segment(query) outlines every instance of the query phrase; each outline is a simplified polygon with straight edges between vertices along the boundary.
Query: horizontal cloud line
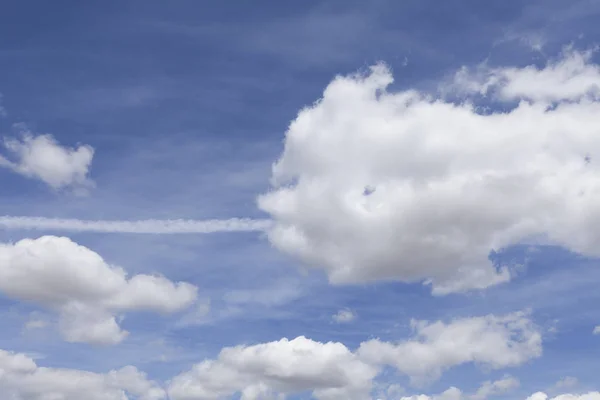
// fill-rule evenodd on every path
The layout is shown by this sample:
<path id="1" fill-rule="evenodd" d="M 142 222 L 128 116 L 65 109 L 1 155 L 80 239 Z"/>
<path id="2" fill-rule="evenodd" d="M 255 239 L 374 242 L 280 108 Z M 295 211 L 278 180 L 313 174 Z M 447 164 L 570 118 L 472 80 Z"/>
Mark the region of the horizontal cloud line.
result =
<path id="1" fill-rule="evenodd" d="M 89 220 L 37 217 L 4 216 L 0 218 L 0 229 L 50 230 L 60 231 L 83 232 L 116 233 L 157 234 L 193 234 L 227 232 L 242 232 L 265 231 L 273 222 L 266 219 L 235 218 L 220 220 L 216 219 L 206 220 L 186 220 L 182 219 L 170 220 L 159 220 L 155 219 L 131 221 L 119 220 Z"/>

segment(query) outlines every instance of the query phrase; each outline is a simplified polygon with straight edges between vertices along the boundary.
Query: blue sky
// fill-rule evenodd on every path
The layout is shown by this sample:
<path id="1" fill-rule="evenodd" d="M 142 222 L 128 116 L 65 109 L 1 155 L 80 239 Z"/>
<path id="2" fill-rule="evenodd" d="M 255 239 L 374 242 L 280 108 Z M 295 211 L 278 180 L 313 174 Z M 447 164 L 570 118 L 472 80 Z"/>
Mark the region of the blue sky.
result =
<path id="1" fill-rule="evenodd" d="M 364 71 L 381 61 L 388 65 L 395 79 L 388 92 L 415 90 L 438 97 L 438 87 L 463 66 L 540 67 L 560 57 L 566 45 L 583 52 L 599 44 L 599 1 L 352 1 L 254 2 L 180 1 L 173 3 L 158 1 L 4 1 L 0 7 L 0 86 L 1 100 L 0 135 L 15 139 L 26 131 L 33 135 L 51 134 L 62 147 L 90 146 L 95 150 L 87 175 L 95 184 L 85 195 L 51 188 L 41 179 L 32 179 L 8 168 L 0 168 L 0 215 L 101 220 L 279 218 L 277 212 L 257 206 L 257 197 L 271 190 L 272 164 L 282 156 L 286 131 L 302 109 L 315 103 L 335 76 Z M 172 378 L 207 358 L 216 358 L 223 347 L 271 342 L 303 335 L 317 342 L 340 342 L 353 351 L 368 339 L 396 342 L 412 337 L 410 319 L 451 322 L 458 319 L 527 311 L 543 338 L 543 355 L 510 367 L 495 369 L 471 361 L 456 365 L 425 385 L 411 385 L 408 376 L 389 370 L 375 381 L 402 385 L 404 395 L 440 393 L 454 385 L 466 393 L 474 393 L 483 381 L 502 379 L 507 374 L 520 380 L 520 386 L 496 398 L 524 398 L 540 390 L 548 393 L 596 391 L 600 354 L 600 336 L 591 333 L 600 322 L 600 269 L 592 251 L 558 241 L 537 246 L 512 243 L 493 257 L 500 265 L 520 266 L 508 283 L 436 297 L 419 281 L 367 279 L 361 283 L 331 284 L 327 269 L 307 267 L 307 259 L 284 250 L 266 232 L 220 232 L 208 234 L 154 234 L 82 232 L 51 229 L 30 230 L 0 227 L 0 240 L 9 246 L 23 239 L 50 235 L 65 236 L 101 255 L 108 264 L 120 266 L 130 274 L 160 274 L 174 282 L 184 281 L 198 287 L 198 302 L 178 313 L 127 312 L 120 325 L 131 334 L 114 347 L 69 342 L 60 335 L 55 312 L 38 303 L 0 291 L 0 349 L 34 355 L 39 366 L 103 372 L 133 364 L 164 388 Z M 331 317 L 345 308 L 356 316 L 350 323 L 336 323 Z M 24 328 L 33 315 L 51 322 L 40 330 Z M 578 382 L 561 390 L 555 385 L 567 376 Z M 498 111 L 507 104 L 478 98 Z M 306 398 L 310 390 L 291 394 L 290 398 Z M 206 312 L 191 323 L 195 307 Z M 587 63 L 597 66 L 598 56 L 594 52 Z"/>

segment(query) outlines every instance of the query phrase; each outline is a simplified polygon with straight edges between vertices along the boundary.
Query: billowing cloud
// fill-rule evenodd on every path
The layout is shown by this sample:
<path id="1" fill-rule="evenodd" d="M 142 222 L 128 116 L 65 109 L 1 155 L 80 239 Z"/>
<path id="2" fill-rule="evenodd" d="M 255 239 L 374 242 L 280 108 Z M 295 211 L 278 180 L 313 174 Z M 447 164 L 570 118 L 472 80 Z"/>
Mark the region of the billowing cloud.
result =
<path id="1" fill-rule="evenodd" d="M 315 398 L 323 400 L 346 399 L 365 400 L 371 389 L 371 381 L 378 372 L 376 368 L 365 363 L 341 343 L 319 343 L 303 337 L 290 340 L 283 340 L 250 346 L 240 346 L 223 349 L 216 360 L 206 360 L 173 379 L 168 390 L 170 397 L 174 400 L 204 400 L 226 398 L 240 392 L 242 400 L 252 400 L 269 398 L 307 391 L 312 391 Z"/>
<path id="2" fill-rule="evenodd" d="M 358 353 L 363 360 L 376 365 L 391 365 L 400 372 L 409 376 L 415 384 L 438 378 L 446 369 L 466 363 L 473 363 L 493 369 L 499 369 L 519 365 L 542 355 L 542 338 L 539 331 L 525 313 L 514 313 L 503 316 L 489 316 L 458 319 L 448 323 L 438 322 L 413 321 L 412 326 L 415 332 L 414 338 L 396 343 L 385 342 L 377 339 L 370 340 L 361 344 Z"/>
<path id="3" fill-rule="evenodd" d="M 47 368 L 37 366 L 34 360 L 21 353 L 14 353 L 0 350 L 0 391 L 3 399 L 20 400 L 78 400 L 82 399 L 93 400 L 125 400 L 133 396 L 139 400 L 163 400 L 166 395 L 165 391 L 153 381 L 149 381 L 145 375 L 132 366 L 128 366 L 118 370 L 114 370 L 104 374 L 72 369 Z"/>
<path id="4" fill-rule="evenodd" d="M 75 148 L 66 147 L 59 144 L 51 134 L 35 135 L 28 131 L 24 131 L 19 138 L 5 138 L 1 144 L 10 156 L 0 155 L 0 167 L 6 167 L 17 173 L 30 178 L 34 178 L 42 181 L 54 189 L 60 189 L 69 188 L 78 193 L 84 192 L 94 185 L 88 176 L 95 149 L 88 145 L 80 145 Z"/>
<path id="5" fill-rule="evenodd" d="M 120 267 L 109 265 L 99 254 L 64 237 L 44 236 L 37 239 L 25 239 L 13 244 L 0 244 L 0 292 L 9 297 L 23 301 L 33 303 L 58 312 L 60 316 L 59 327 L 67 341 L 106 344 L 113 344 L 122 341 L 128 334 L 119 327 L 117 317 L 123 312 L 143 310 L 164 313 L 172 313 L 186 308 L 195 302 L 197 295 L 197 287 L 186 283 L 175 283 L 161 276 L 139 274 L 128 278 L 126 272 Z"/>
<path id="6" fill-rule="evenodd" d="M 416 331 L 414 337 L 399 343 L 392 343 L 373 340 L 362 343 L 357 351 L 352 351 L 341 343 L 321 343 L 301 336 L 291 340 L 283 339 L 279 341 L 247 346 L 230 347 L 223 349 L 217 358 L 196 364 L 191 370 L 174 378 L 169 387 L 169 394 L 173 400 L 199 400 L 224 398 L 240 393 L 245 400 L 265 398 L 264 393 L 279 397 L 311 391 L 316 399 L 367 399 L 374 388 L 373 381 L 386 365 L 396 368 L 398 372 L 409 376 L 413 382 L 437 378 L 446 369 L 466 363 L 477 363 L 492 368 L 503 368 L 519 365 L 541 354 L 541 339 L 530 320 L 522 312 L 501 317 L 486 316 L 457 320 L 449 324 L 418 322 L 413 323 Z M 481 389 L 473 395 L 473 400 L 482 400 L 487 396 L 509 390 L 519 383 L 512 378 L 507 378 L 494 382 L 485 382 Z M 400 392 L 395 385 L 393 393 Z"/>
<path id="7" fill-rule="evenodd" d="M 445 101 L 414 90 L 394 92 L 386 90 L 393 80 L 390 70 L 382 65 L 373 66 L 368 74 L 338 77 L 330 83 L 317 103 L 302 110 L 286 132 L 284 151 L 272 169 L 272 189 L 257 200 L 260 208 L 270 214 L 275 221 L 267 235 L 274 246 L 327 273 L 333 284 L 348 284 L 379 280 L 431 283 L 434 295 L 484 288 L 510 280 L 511 268 L 494 266 L 488 258 L 491 252 L 535 237 L 588 256 L 599 256 L 600 223 L 600 137 L 597 133 L 599 70 L 587 53 L 572 51 L 544 68 L 497 68 L 482 84 L 478 81 L 466 92 L 485 89 L 492 102 L 499 101 L 504 106 L 481 111 L 468 96 L 463 103 Z M 504 99 L 518 100 L 507 109 Z"/>

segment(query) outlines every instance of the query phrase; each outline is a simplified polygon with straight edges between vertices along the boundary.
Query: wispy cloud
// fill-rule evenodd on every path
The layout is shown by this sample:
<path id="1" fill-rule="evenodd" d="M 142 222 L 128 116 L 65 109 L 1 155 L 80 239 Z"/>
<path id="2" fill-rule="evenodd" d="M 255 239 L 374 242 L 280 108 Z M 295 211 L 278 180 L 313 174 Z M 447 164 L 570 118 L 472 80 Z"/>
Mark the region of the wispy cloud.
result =
<path id="1" fill-rule="evenodd" d="M 271 221 L 266 219 L 256 219 L 234 218 L 222 220 L 185 220 L 181 219 L 173 220 L 139 220 L 135 221 L 115 220 L 89 220 L 36 217 L 2 216 L 0 220 L 0 228 L 7 229 L 43 230 L 79 232 L 122 233 L 153 234 L 191 234 L 225 232 L 241 232 L 264 231 L 271 225 Z"/>

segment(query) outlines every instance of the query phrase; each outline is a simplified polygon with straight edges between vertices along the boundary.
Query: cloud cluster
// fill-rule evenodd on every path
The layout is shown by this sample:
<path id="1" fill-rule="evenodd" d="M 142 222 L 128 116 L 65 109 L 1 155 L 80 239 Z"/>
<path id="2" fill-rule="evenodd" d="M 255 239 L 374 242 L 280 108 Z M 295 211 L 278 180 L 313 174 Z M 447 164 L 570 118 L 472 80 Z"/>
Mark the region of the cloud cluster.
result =
<path id="1" fill-rule="evenodd" d="M 461 102 L 444 101 L 413 90 L 393 92 L 386 90 L 393 80 L 390 70 L 381 64 L 371 68 L 368 74 L 337 77 L 326 88 L 320 101 L 302 110 L 286 132 L 284 151 L 272 169 L 272 190 L 258 198 L 258 205 L 275 220 L 267 235 L 274 246 L 327 273 L 332 284 L 348 284 L 379 280 L 428 283 L 436 295 L 484 288 L 511 280 L 511 268 L 492 265 L 489 252 L 536 237 L 591 257 L 600 255 L 597 244 L 600 238 L 600 138 L 597 133 L 597 119 L 600 112 L 598 97 L 600 70 L 585 52 L 567 51 L 559 61 L 550 62 L 543 68 L 496 68 L 478 80 L 467 74 L 454 83 L 455 93 L 483 92 L 502 106 L 485 111 L 473 105 L 468 96 Z"/>
<path id="2" fill-rule="evenodd" d="M 126 400 L 133 396 L 139 400 L 161 400 L 165 398 L 165 391 L 153 381 L 149 381 L 145 375 L 132 366 L 129 366 L 103 374 L 71 369 L 47 368 L 37 366 L 34 360 L 21 353 L 12 353 L 0 349 L 0 391 L 3 399 L 26 400 L 78 400 L 82 399 L 93 400 Z"/>
<path id="3" fill-rule="evenodd" d="M 525 313 L 520 312 L 498 317 L 493 315 L 460 319 L 447 323 L 440 321 L 432 323 L 424 321 L 412 321 L 415 337 L 409 340 L 397 343 L 384 342 L 376 339 L 362 343 L 358 351 L 362 359 L 374 364 L 393 366 L 399 371 L 409 376 L 416 383 L 438 378 L 445 369 L 467 363 L 474 363 L 496 369 L 520 365 L 531 359 L 540 357 L 542 353 L 542 338 L 540 332 Z"/>
<path id="4" fill-rule="evenodd" d="M 77 193 L 83 193 L 94 185 L 88 176 L 95 149 L 88 145 L 83 145 L 73 148 L 62 146 L 50 134 L 35 135 L 28 131 L 24 131 L 19 138 L 5 138 L 1 144 L 10 155 L 10 157 L 0 155 L 0 167 L 8 168 L 21 175 L 40 180 L 54 189 L 63 189 L 68 188 L 73 190 Z"/>
<path id="5" fill-rule="evenodd" d="M 0 216 L 0 227 L 105 232 L 162 233 L 202 233 L 222 231 L 266 231 L 272 245 L 325 272 L 334 285 L 383 280 L 426 283 L 436 295 L 485 288 L 511 280 L 511 266 L 495 266 L 488 259 L 489 252 L 535 236 L 585 255 L 600 256 L 597 243 L 600 239 L 600 141 L 595 128 L 600 110 L 600 67 L 592 63 L 592 53 L 566 49 L 561 58 L 541 67 L 462 69 L 444 89 L 464 98 L 461 102 L 437 99 L 413 90 L 389 92 L 393 77 L 384 65 L 373 66 L 368 74 L 336 78 L 326 89 L 321 100 L 301 111 L 287 130 L 283 154 L 273 166 L 272 190 L 258 198 L 258 204 L 273 220 L 147 221 L 90 221 Z M 364 400 L 372 397 L 377 377 L 390 368 L 416 386 L 436 380 L 448 369 L 471 363 L 492 370 L 520 366 L 542 355 L 542 334 L 526 312 L 432 322 L 412 320 L 413 336 L 401 341 L 367 340 L 353 350 L 338 342 L 320 342 L 304 337 L 223 348 L 215 359 L 207 359 L 171 379 L 166 391 L 131 365 L 105 374 L 77 370 L 39 367 L 27 355 L 0 350 L 0 393 L 14 400 L 122 400 L 132 397 L 140 399 L 211 400 L 240 396 L 241 400 L 278 399 L 309 393 L 318 400 Z M 116 345 L 128 337 L 119 320 L 127 312 L 175 313 L 197 304 L 188 321 L 206 315 L 208 303 L 198 304 L 196 286 L 155 275 L 140 274 L 129 277 L 124 269 L 110 264 L 95 252 L 64 237 L 47 236 L 0 244 L 0 293 L 9 298 L 30 303 L 57 313 L 59 330 L 67 342 Z M 3 146 L 10 156 L 0 156 L 0 166 L 42 181 L 55 189 L 85 190 L 93 185 L 88 175 L 94 152 L 92 146 L 63 147 L 51 136 L 25 133 L 18 139 L 4 139 Z M 400 396 L 397 385 L 389 386 L 388 398 L 407 400 L 485 400 L 519 387 L 518 379 L 509 376 L 485 383 L 470 395 L 453 386 L 439 395 Z M 223 300 L 230 305 L 250 303 L 268 306 L 296 296 L 296 291 L 268 292 L 231 291 Z M 565 394 L 551 400 L 600 400 L 600 392 Z M 485 111 L 473 105 L 471 96 L 487 96 L 500 107 Z M 347 308 L 331 317 L 336 323 L 349 323 L 357 316 Z M 44 329 L 49 321 L 32 317 L 26 329 Z M 549 395 L 538 391 L 527 400 L 549 400 Z M 555 387 L 574 386 L 572 377 Z"/>
<path id="6" fill-rule="evenodd" d="M 365 342 L 354 352 L 341 343 L 320 343 L 301 336 L 292 340 L 283 340 L 250 346 L 240 346 L 223 349 L 217 358 L 196 364 L 191 370 L 173 378 L 169 388 L 169 394 L 173 400 L 205 400 L 226 397 L 241 393 L 243 400 L 260 399 L 259 394 L 286 395 L 311 391 L 316 399 L 366 399 L 373 388 L 373 380 L 382 370 L 382 366 L 390 366 L 415 381 L 437 378 L 443 370 L 466 363 L 482 364 L 492 368 L 517 366 L 541 355 L 541 336 L 525 314 L 517 313 L 499 317 L 491 316 L 459 319 L 446 324 L 440 321 L 432 323 L 422 321 L 414 323 L 415 331 L 414 337 L 398 344 L 374 340 Z M 508 380 L 485 384 L 473 399 L 481 399 L 485 396 L 514 386 L 514 381 Z"/>
<path id="7" fill-rule="evenodd" d="M 25 239 L 13 244 L 0 244 L 0 292 L 9 297 L 48 308 L 60 314 L 59 328 L 67 341 L 103 344 L 115 344 L 123 340 L 128 334 L 118 325 L 117 316 L 124 312 L 145 310 L 163 313 L 172 313 L 186 308 L 194 303 L 197 297 L 197 287 L 186 283 L 175 283 L 161 276 L 139 274 L 128 278 L 126 272 L 121 268 L 109 264 L 97 253 L 64 237 L 44 236 L 37 239 Z"/>

